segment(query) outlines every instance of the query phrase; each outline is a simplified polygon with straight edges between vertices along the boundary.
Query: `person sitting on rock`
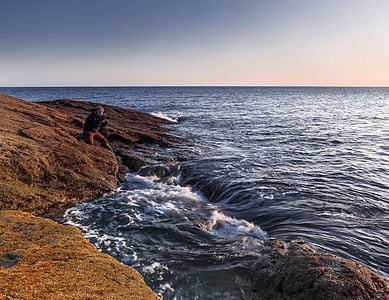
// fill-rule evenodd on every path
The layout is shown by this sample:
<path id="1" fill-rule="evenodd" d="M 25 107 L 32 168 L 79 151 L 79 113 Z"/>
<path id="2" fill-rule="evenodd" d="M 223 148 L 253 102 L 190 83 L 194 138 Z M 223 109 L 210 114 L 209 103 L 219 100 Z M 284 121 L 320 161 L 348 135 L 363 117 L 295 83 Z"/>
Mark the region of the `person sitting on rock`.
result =
<path id="1" fill-rule="evenodd" d="M 89 144 L 94 145 L 94 138 L 100 142 L 107 149 L 113 152 L 113 151 L 109 144 L 107 140 L 99 131 L 99 130 L 107 125 L 107 119 L 104 110 L 101 106 L 97 106 L 91 110 L 90 115 L 86 119 L 83 128 L 83 133 L 85 141 Z"/>

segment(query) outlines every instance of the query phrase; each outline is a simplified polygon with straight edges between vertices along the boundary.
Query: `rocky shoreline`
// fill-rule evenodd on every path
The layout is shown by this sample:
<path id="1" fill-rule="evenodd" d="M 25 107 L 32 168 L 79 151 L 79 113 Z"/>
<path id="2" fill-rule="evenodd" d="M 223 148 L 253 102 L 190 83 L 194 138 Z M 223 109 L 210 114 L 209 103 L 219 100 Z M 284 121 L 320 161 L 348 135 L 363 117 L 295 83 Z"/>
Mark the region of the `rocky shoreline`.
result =
<path id="1" fill-rule="evenodd" d="M 179 151 L 173 154 L 165 149 L 183 146 L 187 141 L 174 135 L 165 125 L 170 122 L 145 113 L 97 103 L 66 100 L 33 103 L 0 93 L 0 154 L 1 158 L 0 173 L 0 297 L 6 299 L 158 299 L 157 295 L 146 286 L 141 275 L 136 271 L 99 252 L 84 238 L 79 230 L 71 226 L 63 226 L 41 216 L 47 216 L 59 209 L 63 209 L 94 198 L 114 189 L 128 171 L 136 171 L 143 165 L 163 163 L 181 159 Z M 389 289 L 387 281 L 361 265 L 322 253 L 316 253 L 303 245 L 293 243 L 289 244 L 273 241 L 265 243 L 261 259 L 252 269 L 252 299 L 389 299 Z M 109 118 L 109 124 L 102 133 L 106 136 L 116 155 L 99 145 L 92 146 L 79 139 L 83 123 L 91 108 L 98 105 L 103 106 Z"/>
<path id="2" fill-rule="evenodd" d="M 80 231 L 73 227 L 60 225 L 39 216 L 49 216 L 57 211 L 100 196 L 116 188 L 127 172 L 136 170 L 145 165 L 180 159 L 163 153 L 167 146 L 172 147 L 182 145 L 185 140 L 171 134 L 170 129 L 161 126 L 170 122 L 148 114 L 106 105 L 102 105 L 110 119 L 103 133 L 108 139 L 116 154 L 98 145 L 92 146 L 79 139 L 83 123 L 91 108 L 100 104 L 67 100 L 33 103 L 9 96 L 0 93 L 0 155 L 1 159 L 0 172 L 0 299 L 158 299 L 157 295 L 148 288 L 138 272 L 97 251 L 82 235 Z"/>

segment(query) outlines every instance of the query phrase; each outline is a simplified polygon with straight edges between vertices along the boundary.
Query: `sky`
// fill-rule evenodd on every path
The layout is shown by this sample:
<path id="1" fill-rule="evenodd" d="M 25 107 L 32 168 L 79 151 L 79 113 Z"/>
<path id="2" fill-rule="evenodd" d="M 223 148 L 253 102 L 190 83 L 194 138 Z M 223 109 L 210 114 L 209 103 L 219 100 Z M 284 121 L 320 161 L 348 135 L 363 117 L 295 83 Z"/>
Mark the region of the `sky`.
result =
<path id="1" fill-rule="evenodd" d="M 167 0 L 0 0 L 0 86 L 214 86 L 389 86 L 389 0 L 383 0 Z"/>

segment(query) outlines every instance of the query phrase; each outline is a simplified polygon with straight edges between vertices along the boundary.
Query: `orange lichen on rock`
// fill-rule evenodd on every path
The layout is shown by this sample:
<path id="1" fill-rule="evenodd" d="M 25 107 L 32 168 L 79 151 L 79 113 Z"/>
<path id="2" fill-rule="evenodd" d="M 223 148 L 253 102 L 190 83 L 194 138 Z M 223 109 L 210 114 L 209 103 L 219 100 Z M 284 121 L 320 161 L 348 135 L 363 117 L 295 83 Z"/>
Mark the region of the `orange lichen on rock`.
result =
<path id="1" fill-rule="evenodd" d="M 146 285 L 141 275 L 133 269 L 120 263 L 110 256 L 101 253 L 83 237 L 82 232 L 72 226 L 59 225 L 53 221 L 39 217 L 35 217 L 28 213 L 4 210 L 0 214 L 0 299 L 158 299 L 157 295 Z"/>

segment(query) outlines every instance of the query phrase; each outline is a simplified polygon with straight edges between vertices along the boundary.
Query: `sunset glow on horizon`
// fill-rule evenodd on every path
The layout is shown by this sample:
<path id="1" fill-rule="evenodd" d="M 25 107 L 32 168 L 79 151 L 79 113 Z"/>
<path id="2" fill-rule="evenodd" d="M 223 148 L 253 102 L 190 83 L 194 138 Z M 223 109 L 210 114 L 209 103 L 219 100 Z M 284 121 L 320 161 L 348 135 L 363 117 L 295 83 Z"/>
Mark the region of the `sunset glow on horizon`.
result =
<path id="1" fill-rule="evenodd" d="M 161 85 L 176 86 L 180 85 L 313 86 L 389 86 L 389 18 L 389 2 L 382 0 L 363 1 L 353 0 L 310 1 L 306 0 L 288 1 L 229 0 L 199 1 L 172 0 L 94 1 L 46 1 L 6 0 L 2 2 L 2 17 L 0 21 L 0 86 L 86 86 L 91 85 L 130 86 Z"/>

